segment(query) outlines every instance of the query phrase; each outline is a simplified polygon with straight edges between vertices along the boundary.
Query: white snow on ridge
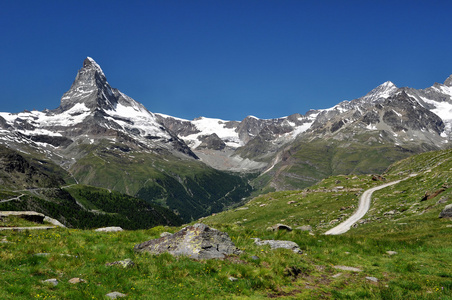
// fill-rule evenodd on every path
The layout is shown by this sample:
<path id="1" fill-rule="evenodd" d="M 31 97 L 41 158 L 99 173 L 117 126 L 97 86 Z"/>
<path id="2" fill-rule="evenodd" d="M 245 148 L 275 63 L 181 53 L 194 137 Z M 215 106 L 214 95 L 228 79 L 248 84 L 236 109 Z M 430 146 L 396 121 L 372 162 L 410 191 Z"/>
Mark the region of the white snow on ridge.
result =
<path id="1" fill-rule="evenodd" d="M 165 131 L 161 129 L 159 124 L 158 124 L 154 115 L 143 107 L 139 105 L 134 101 L 129 102 L 130 106 L 118 103 L 115 110 L 109 110 L 105 111 L 112 118 L 107 118 L 119 124 L 124 128 L 128 128 L 130 129 L 135 128 L 139 129 L 142 135 L 146 135 L 157 136 L 161 137 L 170 138 L 170 137 Z M 132 124 L 129 123 L 120 119 L 125 119 L 129 120 Z"/>
<path id="2" fill-rule="evenodd" d="M 71 109 L 60 114 L 48 115 L 46 113 L 38 111 L 24 112 L 15 114 L 7 113 L 0 113 L 0 116 L 4 118 L 9 125 L 13 125 L 18 118 L 24 120 L 38 128 L 34 130 L 17 130 L 20 132 L 27 135 L 42 135 L 61 136 L 60 133 L 47 130 L 46 127 L 51 126 L 61 126 L 68 127 L 82 122 L 89 115 L 90 111 L 83 103 L 78 103 L 71 108 Z"/>
<path id="3" fill-rule="evenodd" d="M 237 148 L 243 146 L 243 142 L 239 138 L 238 134 L 234 128 L 226 128 L 226 121 L 219 119 L 201 117 L 195 120 L 189 121 L 201 132 L 189 135 L 183 138 L 193 149 L 199 146 L 202 143 L 198 139 L 199 136 L 206 135 L 210 135 L 214 133 L 218 135 L 218 137 L 224 141 L 226 145 L 232 148 Z"/>
<path id="4" fill-rule="evenodd" d="M 451 133 L 452 129 L 452 104 L 446 101 L 440 102 L 429 99 L 425 97 L 420 96 L 421 99 L 425 102 L 434 106 L 435 108 L 430 110 L 442 119 L 446 126 L 446 131 Z M 452 92 L 452 87 L 451 90 Z"/>

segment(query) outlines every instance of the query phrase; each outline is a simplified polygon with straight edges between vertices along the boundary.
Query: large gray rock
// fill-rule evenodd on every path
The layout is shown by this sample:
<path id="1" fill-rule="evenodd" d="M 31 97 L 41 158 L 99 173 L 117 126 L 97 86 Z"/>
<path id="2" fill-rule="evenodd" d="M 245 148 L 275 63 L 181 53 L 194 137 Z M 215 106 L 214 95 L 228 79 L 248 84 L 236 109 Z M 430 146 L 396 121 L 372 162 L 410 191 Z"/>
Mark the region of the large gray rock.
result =
<path id="1" fill-rule="evenodd" d="M 441 213 L 440 212 L 439 218 L 452 218 L 452 204 L 450 204 L 446 206 Z"/>
<path id="2" fill-rule="evenodd" d="M 241 252 L 234 244 L 227 233 L 221 232 L 202 223 L 198 223 L 194 225 L 186 227 L 170 236 L 166 236 L 135 245 L 134 250 L 138 252 L 149 252 L 153 254 L 160 254 L 166 252 L 176 256 L 184 255 L 194 259 L 221 259 L 233 254 L 240 254 Z"/>

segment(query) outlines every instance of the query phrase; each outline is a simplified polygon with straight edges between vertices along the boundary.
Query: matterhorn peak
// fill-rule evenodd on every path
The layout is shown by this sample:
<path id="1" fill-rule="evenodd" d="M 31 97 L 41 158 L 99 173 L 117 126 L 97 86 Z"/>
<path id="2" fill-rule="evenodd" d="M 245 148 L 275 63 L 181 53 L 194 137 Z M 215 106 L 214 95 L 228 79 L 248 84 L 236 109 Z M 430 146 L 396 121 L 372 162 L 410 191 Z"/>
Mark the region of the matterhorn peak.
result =
<path id="1" fill-rule="evenodd" d="M 108 83 L 105 75 L 101 68 L 91 57 L 87 57 L 83 63 L 83 67 L 79 70 L 75 79 L 69 91 L 64 94 L 61 100 L 60 109 L 65 110 L 69 109 L 77 103 L 84 103 L 87 108 L 94 110 L 97 108 L 110 109 L 114 109 L 117 102 L 117 96 L 115 96 L 112 88 Z"/>
<path id="2" fill-rule="evenodd" d="M 94 59 L 88 56 L 84 61 L 83 64 L 83 68 L 90 68 L 94 69 L 99 72 L 99 74 L 105 77 L 105 73 L 104 75 L 103 71 L 100 66 L 96 63 Z"/>

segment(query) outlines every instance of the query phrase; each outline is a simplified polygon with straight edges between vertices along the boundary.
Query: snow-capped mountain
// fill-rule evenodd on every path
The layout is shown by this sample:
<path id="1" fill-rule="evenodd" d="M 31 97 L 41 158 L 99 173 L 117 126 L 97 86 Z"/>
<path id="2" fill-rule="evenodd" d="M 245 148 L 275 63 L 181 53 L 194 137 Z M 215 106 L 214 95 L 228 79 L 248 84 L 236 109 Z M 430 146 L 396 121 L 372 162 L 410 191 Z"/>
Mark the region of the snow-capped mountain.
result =
<path id="1" fill-rule="evenodd" d="M 150 112 L 140 103 L 125 95 L 108 84 L 105 74 L 100 67 L 92 58 L 88 57 L 84 62 L 69 90 L 62 96 L 60 105 L 56 110 L 34 111 L 25 111 L 17 114 L 7 113 L 0 113 L 0 141 L 20 150 L 25 145 L 32 147 L 45 148 L 48 155 L 73 156 L 74 152 L 68 152 L 74 145 L 83 144 L 94 144 L 106 139 L 112 142 L 124 142 L 132 148 L 152 151 L 165 150 L 174 154 L 187 155 L 197 158 L 185 144 L 158 122 L 154 114 Z"/>
<path id="2" fill-rule="evenodd" d="M 198 160 L 216 169 L 235 171 L 258 171 L 268 173 L 270 169 L 276 172 L 279 164 L 294 161 L 301 146 L 319 140 L 340 142 L 344 147 L 353 143 L 374 147 L 381 145 L 402 147 L 408 153 L 449 147 L 449 140 L 452 130 L 452 75 L 442 84 L 435 83 L 432 87 L 421 90 L 409 88 L 399 88 L 388 80 L 362 97 L 349 101 L 343 101 L 328 109 L 310 110 L 304 115 L 296 113 L 290 116 L 272 119 L 261 119 L 251 116 L 239 121 L 230 121 L 204 117 L 188 120 L 148 111 L 143 105 L 110 86 L 102 69 L 92 58 L 87 57 L 69 90 L 62 96 L 60 106 L 55 110 L 35 111 L 25 111 L 17 114 L 0 113 L 0 143 L 22 151 L 38 151 L 67 168 L 86 153 L 84 145 L 95 145 L 107 142 L 126 151 L 134 150 L 162 155 L 167 154 L 181 159 Z"/>
<path id="3" fill-rule="evenodd" d="M 451 76 L 442 84 L 437 84 L 425 90 L 418 90 L 407 88 L 399 88 L 389 80 L 362 97 L 349 101 L 342 101 L 330 109 L 311 110 L 304 115 L 296 114 L 287 117 L 272 119 L 260 119 L 250 116 L 241 121 L 228 121 L 202 117 L 191 121 L 160 114 L 156 114 L 162 124 L 179 137 L 205 162 L 216 168 L 232 170 L 242 170 L 264 169 L 274 165 L 277 153 L 298 139 L 331 138 L 338 140 L 350 141 L 366 132 L 381 132 L 376 139 L 381 143 L 389 142 L 398 145 L 410 143 L 428 143 L 433 149 L 447 147 L 452 125 Z"/>

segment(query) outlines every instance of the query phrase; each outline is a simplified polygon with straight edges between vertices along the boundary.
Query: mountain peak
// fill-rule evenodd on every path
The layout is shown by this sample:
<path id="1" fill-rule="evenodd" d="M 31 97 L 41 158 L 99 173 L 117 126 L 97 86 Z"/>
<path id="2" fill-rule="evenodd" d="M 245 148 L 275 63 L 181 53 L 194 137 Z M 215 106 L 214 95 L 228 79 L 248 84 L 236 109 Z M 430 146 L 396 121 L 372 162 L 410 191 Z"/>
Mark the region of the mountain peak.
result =
<path id="1" fill-rule="evenodd" d="M 398 89 L 396 85 L 390 81 L 387 81 L 375 88 L 362 98 L 367 101 L 372 102 L 381 98 L 387 98 L 394 94 L 397 89 Z"/>
<path id="2" fill-rule="evenodd" d="M 105 73 L 104 75 L 103 71 L 100 66 L 96 63 L 94 59 L 88 56 L 84 61 L 83 64 L 83 68 L 90 68 L 94 69 L 94 70 L 99 72 L 99 74 L 104 76 L 105 78 Z"/>
<path id="3" fill-rule="evenodd" d="M 110 109 L 114 109 L 117 102 L 117 98 L 112 89 L 108 83 L 105 75 L 101 68 L 91 57 L 87 57 L 83 63 L 83 67 L 79 70 L 75 79 L 70 89 L 65 93 L 61 99 L 60 109 L 65 110 L 69 109 L 77 103 L 84 103 L 87 108 L 94 110 L 97 108 Z"/>

